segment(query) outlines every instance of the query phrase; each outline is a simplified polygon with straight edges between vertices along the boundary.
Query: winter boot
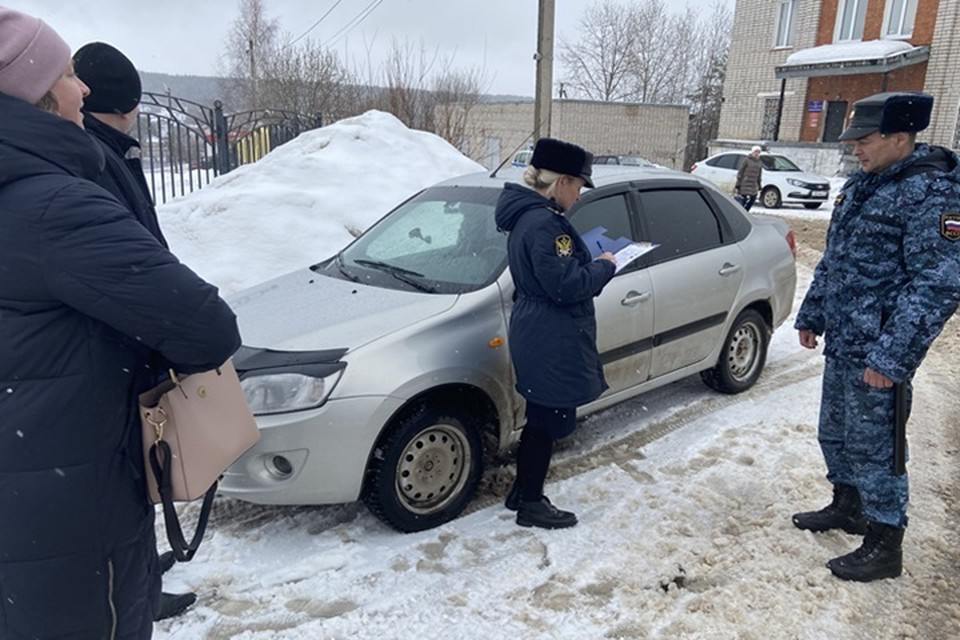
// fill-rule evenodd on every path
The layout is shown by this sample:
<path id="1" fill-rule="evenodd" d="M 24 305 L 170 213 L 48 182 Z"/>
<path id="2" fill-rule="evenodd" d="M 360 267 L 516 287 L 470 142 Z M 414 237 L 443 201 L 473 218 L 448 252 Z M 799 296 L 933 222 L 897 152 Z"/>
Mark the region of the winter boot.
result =
<path id="1" fill-rule="evenodd" d="M 194 592 L 180 594 L 162 593 L 160 599 L 160 604 L 159 609 L 156 614 L 154 620 L 159 621 L 177 616 L 181 614 L 188 608 L 196 602 L 197 596 Z"/>
<path id="2" fill-rule="evenodd" d="M 158 562 L 160 573 L 163 574 L 170 570 L 176 562 L 173 551 L 169 551 L 164 553 L 159 556 L 159 562 Z"/>
<path id="3" fill-rule="evenodd" d="M 904 529 L 878 523 L 870 522 L 862 544 L 859 548 L 848 554 L 830 560 L 827 565 L 835 576 L 844 580 L 866 582 L 886 578 L 894 578 L 900 576 L 902 571 L 902 544 Z"/>
<path id="4" fill-rule="evenodd" d="M 862 513 L 862 506 L 858 490 L 850 485 L 836 484 L 833 488 L 833 499 L 831 503 L 819 511 L 798 513 L 793 515 L 792 520 L 795 526 L 801 529 L 817 532 L 821 532 L 833 529 L 841 529 L 850 534 L 862 535 L 866 533 L 867 527 L 867 522 Z"/>
<path id="5" fill-rule="evenodd" d="M 572 527 L 578 523 L 576 515 L 571 512 L 559 510 L 545 496 L 536 501 L 520 501 L 516 519 L 517 525 L 528 527 L 533 526 L 548 529 L 555 529 Z"/>
<path id="6" fill-rule="evenodd" d="M 521 492 L 519 484 L 519 477 L 513 483 L 504 503 L 506 508 L 511 511 L 517 511 L 520 505 L 521 499 Z"/>

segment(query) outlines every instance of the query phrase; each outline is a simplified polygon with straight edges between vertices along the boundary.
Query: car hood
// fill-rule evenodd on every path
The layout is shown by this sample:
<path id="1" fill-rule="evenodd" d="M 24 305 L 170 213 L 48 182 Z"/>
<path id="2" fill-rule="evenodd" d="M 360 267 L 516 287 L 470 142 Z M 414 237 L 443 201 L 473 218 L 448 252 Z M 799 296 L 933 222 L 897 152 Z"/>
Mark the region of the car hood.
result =
<path id="1" fill-rule="evenodd" d="M 299 351 L 344 348 L 351 350 L 450 309 L 459 296 L 421 293 L 380 288 L 330 277 L 306 269 L 280 277 L 231 296 L 228 301 L 237 315 L 244 345 L 279 350 Z"/>

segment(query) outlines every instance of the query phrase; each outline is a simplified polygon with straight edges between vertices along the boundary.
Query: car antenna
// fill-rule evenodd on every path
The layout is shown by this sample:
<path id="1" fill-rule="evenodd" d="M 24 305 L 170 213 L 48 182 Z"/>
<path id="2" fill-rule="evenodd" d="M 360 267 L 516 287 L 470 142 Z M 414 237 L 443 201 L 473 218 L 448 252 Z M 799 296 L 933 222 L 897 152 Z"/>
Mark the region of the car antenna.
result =
<path id="1" fill-rule="evenodd" d="M 505 166 L 507 162 L 511 160 L 518 151 L 533 137 L 534 133 L 532 130 L 531 133 L 495 168 L 489 177 L 493 178 L 497 177 L 497 173 Z"/>

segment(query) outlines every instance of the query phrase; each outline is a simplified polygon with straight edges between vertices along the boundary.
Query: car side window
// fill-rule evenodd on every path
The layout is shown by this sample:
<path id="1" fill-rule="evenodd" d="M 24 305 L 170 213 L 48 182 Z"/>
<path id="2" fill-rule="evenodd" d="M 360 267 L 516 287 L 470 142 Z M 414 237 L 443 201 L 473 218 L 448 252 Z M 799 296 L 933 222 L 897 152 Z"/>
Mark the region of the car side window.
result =
<path id="1" fill-rule="evenodd" d="M 604 227 L 606 236 L 613 240 L 624 237 L 632 240 L 636 239 L 630 223 L 630 214 L 624 196 L 621 194 L 592 201 L 579 206 L 570 213 L 570 221 L 581 236 L 597 227 Z"/>
<path id="2" fill-rule="evenodd" d="M 645 240 L 661 245 L 650 254 L 650 262 L 661 262 L 685 255 L 710 249 L 722 245 L 722 238 L 720 224 L 711 208 L 698 190 L 688 189 L 645 191 L 639 193 L 643 216 Z"/>

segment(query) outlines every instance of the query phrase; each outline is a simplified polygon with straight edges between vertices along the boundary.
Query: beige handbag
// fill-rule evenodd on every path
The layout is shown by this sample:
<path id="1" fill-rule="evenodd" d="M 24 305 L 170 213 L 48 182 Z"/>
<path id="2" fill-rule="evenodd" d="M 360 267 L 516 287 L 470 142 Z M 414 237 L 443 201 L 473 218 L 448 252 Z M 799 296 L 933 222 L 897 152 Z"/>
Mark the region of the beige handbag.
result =
<path id="1" fill-rule="evenodd" d="M 171 371 L 169 380 L 140 396 L 140 411 L 143 430 L 143 442 L 149 499 L 155 504 L 162 502 L 168 538 L 178 560 L 185 561 L 192 558 L 202 538 L 221 474 L 259 440 L 259 433 L 254 418 L 247 405 L 237 374 L 231 361 L 227 362 L 216 370 L 180 377 Z M 177 501 L 191 501 L 204 497 L 197 530 L 191 543 L 185 541 L 173 503 Z"/>

